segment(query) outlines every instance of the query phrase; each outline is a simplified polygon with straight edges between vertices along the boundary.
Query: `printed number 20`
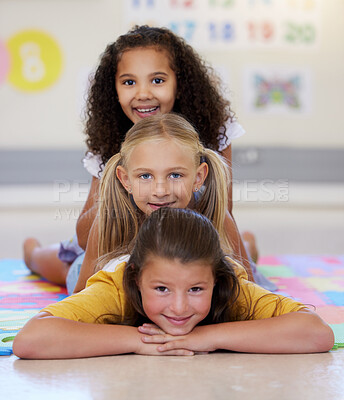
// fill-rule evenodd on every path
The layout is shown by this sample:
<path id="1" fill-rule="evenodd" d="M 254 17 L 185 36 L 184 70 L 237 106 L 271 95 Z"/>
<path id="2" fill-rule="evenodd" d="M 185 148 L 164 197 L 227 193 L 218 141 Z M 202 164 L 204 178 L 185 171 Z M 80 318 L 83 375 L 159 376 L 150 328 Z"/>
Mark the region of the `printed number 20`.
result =
<path id="1" fill-rule="evenodd" d="M 287 26 L 287 31 L 285 37 L 286 41 L 294 43 L 299 42 L 309 43 L 314 42 L 315 38 L 315 30 L 313 26 L 309 24 L 301 25 L 293 23 L 288 23 Z"/>

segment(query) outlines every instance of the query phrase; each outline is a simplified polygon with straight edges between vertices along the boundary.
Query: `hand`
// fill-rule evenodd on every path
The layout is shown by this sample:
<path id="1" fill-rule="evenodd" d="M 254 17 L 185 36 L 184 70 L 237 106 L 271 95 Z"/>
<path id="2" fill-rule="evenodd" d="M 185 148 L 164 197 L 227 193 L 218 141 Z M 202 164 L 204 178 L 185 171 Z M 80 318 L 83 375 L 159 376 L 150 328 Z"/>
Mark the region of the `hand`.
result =
<path id="1" fill-rule="evenodd" d="M 147 355 L 173 355 L 190 356 L 194 355 L 194 352 L 184 349 L 174 349 L 163 352 L 159 351 L 156 343 L 151 343 L 145 342 L 144 338 L 145 336 L 140 334 L 140 343 L 136 352 L 136 354 Z M 158 335 L 166 335 L 166 333 L 156 325 L 152 324 L 145 324 L 137 328 L 140 333 L 147 335 L 151 335 L 152 337 Z"/>
<path id="2" fill-rule="evenodd" d="M 146 323 L 138 327 L 138 331 L 141 333 L 148 335 L 164 335 L 165 333 L 161 328 L 154 324 Z"/>
<path id="3" fill-rule="evenodd" d="M 166 333 L 156 325 L 152 324 L 145 324 L 138 328 L 139 332 L 144 333 L 142 337 L 142 341 L 147 344 L 160 344 L 156 349 L 163 354 L 173 351 L 180 350 L 186 350 L 190 351 L 194 354 L 206 354 L 210 351 L 217 350 L 214 341 L 214 325 L 195 327 L 189 334 L 181 336 L 174 336 Z"/>

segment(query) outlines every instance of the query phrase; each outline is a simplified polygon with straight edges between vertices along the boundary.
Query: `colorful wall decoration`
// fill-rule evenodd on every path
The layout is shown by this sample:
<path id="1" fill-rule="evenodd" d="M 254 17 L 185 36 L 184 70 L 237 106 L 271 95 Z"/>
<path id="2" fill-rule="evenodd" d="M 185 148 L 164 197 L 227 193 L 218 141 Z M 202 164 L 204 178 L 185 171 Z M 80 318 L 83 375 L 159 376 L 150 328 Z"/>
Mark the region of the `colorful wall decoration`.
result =
<path id="1" fill-rule="evenodd" d="M 244 73 L 244 99 L 247 112 L 258 114 L 276 114 L 303 115 L 311 112 L 311 72 L 305 69 L 295 68 L 263 66 L 265 67 L 247 67 Z"/>
<path id="2" fill-rule="evenodd" d="M 259 46 L 265 48 L 314 48 L 319 42 L 320 30 L 321 0 L 122 0 L 123 19 L 123 31 L 127 30 L 135 24 L 145 24 L 159 26 L 165 26 L 182 36 L 193 46 L 206 50 L 247 48 Z"/>
<path id="3" fill-rule="evenodd" d="M 14 88 L 27 92 L 34 92 L 44 90 L 48 88 L 56 82 L 61 75 L 63 64 L 62 52 L 57 42 L 49 33 L 38 30 L 23 30 L 16 33 L 9 38 L 6 43 L 0 42 L 0 84 L 8 81 Z"/>

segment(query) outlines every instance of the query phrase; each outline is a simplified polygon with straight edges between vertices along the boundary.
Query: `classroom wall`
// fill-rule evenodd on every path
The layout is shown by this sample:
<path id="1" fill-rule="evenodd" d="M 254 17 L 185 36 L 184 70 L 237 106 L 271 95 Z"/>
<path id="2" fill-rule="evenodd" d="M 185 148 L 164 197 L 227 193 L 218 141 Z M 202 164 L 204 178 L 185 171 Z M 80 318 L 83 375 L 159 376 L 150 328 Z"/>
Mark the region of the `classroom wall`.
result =
<path id="1" fill-rule="evenodd" d="M 82 112 L 88 74 L 94 69 L 106 45 L 127 30 L 131 22 L 151 22 L 158 25 L 169 24 L 180 34 L 184 35 L 222 76 L 235 111 L 247 134 L 235 142 L 236 149 L 280 150 L 292 152 L 299 151 L 314 152 L 319 162 L 319 151 L 323 150 L 328 158 L 342 159 L 344 144 L 342 97 L 344 90 L 344 48 L 342 41 L 344 34 L 344 0 L 336 0 L 122 0 L 0 0 L 0 152 L 12 160 L 18 150 L 25 154 L 40 154 L 44 151 L 56 152 L 73 151 L 82 153 L 85 149 Z M 38 40 L 42 53 L 37 55 L 37 47 L 29 48 L 29 57 L 41 57 L 51 77 L 52 82 L 40 82 L 39 78 L 30 86 L 22 76 L 26 55 L 20 54 L 18 44 L 35 41 L 32 30 L 39 31 Z M 292 88 L 276 91 L 274 100 L 264 104 L 263 83 L 258 91 L 253 84 L 254 79 L 282 85 L 289 83 Z M 261 106 L 255 106 L 254 97 L 260 94 L 263 99 Z M 56 44 L 55 52 L 43 54 L 45 48 L 53 49 Z M 190 29 L 190 20 L 194 28 L 191 36 Z M 280 99 L 289 94 L 291 99 Z M 338 170 L 338 162 L 332 169 Z"/>

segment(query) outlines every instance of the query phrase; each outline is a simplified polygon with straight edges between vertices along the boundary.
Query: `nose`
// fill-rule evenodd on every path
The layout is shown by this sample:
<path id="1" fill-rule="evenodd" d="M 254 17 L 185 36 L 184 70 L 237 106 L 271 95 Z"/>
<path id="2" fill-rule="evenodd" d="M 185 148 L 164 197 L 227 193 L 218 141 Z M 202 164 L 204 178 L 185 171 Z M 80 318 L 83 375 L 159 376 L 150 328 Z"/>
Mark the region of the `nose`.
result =
<path id="1" fill-rule="evenodd" d="M 164 180 L 159 180 L 161 181 L 157 181 L 154 185 L 153 194 L 158 197 L 164 197 L 170 195 L 170 188 L 168 182 Z"/>
<path id="2" fill-rule="evenodd" d="M 136 99 L 142 101 L 151 99 L 153 97 L 150 89 L 149 85 L 145 83 L 141 83 L 136 85 Z"/>
<path id="3" fill-rule="evenodd" d="M 172 299 L 170 306 L 170 310 L 173 312 L 174 316 L 182 316 L 180 317 L 186 316 L 188 309 L 188 303 L 187 294 L 183 293 L 175 293 Z"/>

